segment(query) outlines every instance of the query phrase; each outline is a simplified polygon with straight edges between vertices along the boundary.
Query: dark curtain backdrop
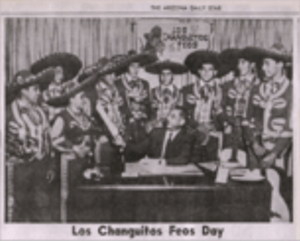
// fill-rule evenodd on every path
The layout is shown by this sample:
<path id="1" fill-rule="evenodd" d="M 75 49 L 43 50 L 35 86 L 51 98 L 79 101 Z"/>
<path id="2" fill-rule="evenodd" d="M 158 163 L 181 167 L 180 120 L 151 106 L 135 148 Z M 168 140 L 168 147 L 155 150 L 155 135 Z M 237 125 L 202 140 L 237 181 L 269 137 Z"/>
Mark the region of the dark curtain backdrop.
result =
<path id="1" fill-rule="evenodd" d="M 117 18 L 30 18 L 6 18 L 6 81 L 10 81 L 15 73 L 20 70 L 25 68 L 29 68 L 33 62 L 48 54 L 56 52 L 70 52 L 79 56 L 85 66 L 95 63 L 98 59 L 104 56 L 109 57 L 116 54 L 125 54 L 128 50 L 137 48 L 137 40 L 136 25 L 143 19 Z M 288 50 L 292 53 L 292 44 L 293 40 L 292 29 L 292 20 L 283 19 L 279 20 L 250 19 L 246 20 L 234 19 L 211 19 L 212 29 L 210 48 L 219 51 L 229 47 L 236 47 L 240 48 L 252 45 L 267 48 L 273 44 L 279 42 L 284 44 Z M 187 76 L 184 83 L 190 82 L 191 78 Z"/>

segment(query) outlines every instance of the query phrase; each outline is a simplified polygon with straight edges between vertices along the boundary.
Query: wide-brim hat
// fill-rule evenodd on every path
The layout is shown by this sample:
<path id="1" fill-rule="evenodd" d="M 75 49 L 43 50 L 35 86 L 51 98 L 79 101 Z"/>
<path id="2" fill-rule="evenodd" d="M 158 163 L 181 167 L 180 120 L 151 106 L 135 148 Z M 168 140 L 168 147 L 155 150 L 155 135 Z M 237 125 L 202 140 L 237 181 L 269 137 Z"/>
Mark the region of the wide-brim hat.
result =
<path id="1" fill-rule="evenodd" d="M 117 77 L 118 76 L 122 74 L 123 64 L 124 59 L 125 61 L 125 55 L 116 55 L 110 58 L 110 59 L 105 57 L 100 59 L 99 60 L 96 64 L 87 67 L 83 69 L 82 73 L 80 74 L 78 78 L 78 82 L 80 83 L 86 79 L 90 76 L 98 72 L 99 73 L 106 70 L 106 74 L 115 73 Z"/>
<path id="2" fill-rule="evenodd" d="M 191 53 L 187 56 L 184 62 L 191 72 L 192 73 L 198 76 L 198 70 L 202 68 L 203 64 L 211 64 L 215 67 L 216 71 L 219 67 L 220 63 L 219 64 L 218 54 L 217 52 L 209 50 L 199 50 Z"/>
<path id="3" fill-rule="evenodd" d="M 88 66 L 85 67 L 79 75 L 77 79 L 78 82 L 80 83 L 87 79 L 90 76 L 94 74 L 109 61 L 108 58 L 104 57 L 102 58 L 100 58 L 95 64 Z"/>
<path id="4" fill-rule="evenodd" d="M 33 85 L 38 85 L 41 91 L 43 91 L 48 88 L 49 85 L 54 78 L 55 72 L 54 68 L 49 68 L 42 71 L 35 75 L 34 75 L 28 70 L 22 70 L 16 73 L 13 79 L 6 87 L 6 98 L 7 102 L 9 102 L 16 97 L 20 90 L 29 87 Z"/>
<path id="5" fill-rule="evenodd" d="M 226 75 L 230 72 L 232 71 L 236 71 L 237 67 L 236 69 L 236 66 L 229 65 L 223 64 L 221 64 L 218 69 L 217 77 L 222 77 Z"/>
<path id="6" fill-rule="evenodd" d="M 259 49 L 260 53 L 259 54 L 260 59 L 262 60 L 265 58 L 269 58 L 273 59 L 277 61 L 281 61 L 285 63 L 292 63 L 292 55 L 289 53 L 288 52 L 282 44 L 274 44 L 268 49 Z"/>
<path id="7" fill-rule="evenodd" d="M 140 67 L 144 67 L 145 66 L 153 63 L 158 60 L 158 59 L 155 53 L 149 51 L 149 52 L 136 53 L 134 50 L 130 50 L 127 55 L 124 55 L 124 58 L 119 65 L 118 69 L 119 73 L 124 73 L 128 71 L 128 67 L 133 63 L 139 63 Z"/>
<path id="8" fill-rule="evenodd" d="M 219 65 L 218 72 L 218 77 L 221 77 L 227 74 L 231 71 L 235 71 L 237 69 L 239 53 L 240 53 L 240 50 L 236 48 L 230 48 L 223 50 L 219 55 L 220 67 Z"/>
<path id="9" fill-rule="evenodd" d="M 53 97 L 44 101 L 49 105 L 55 107 L 64 107 L 68 105 L 69 101 L 70 98 L 74 96 L 78 93 L 85 90 L 86 89 L 91 88 L 91 87 L 95 82 L 97 79 L 97 75 L 91 75 L 80 83 L 78 81 L 74 81 L 74 80 L 68 82 L 64 87 L 63 94 L 59 96 Z"/>
<path id="10" fill-rule="evenodd" d="M 94 87 L 94 86 L 99 80 L 103 81 L 102 77 L 115 71 L 120 71 L 120 68 L 123 68 L 124 65 L 128 63 L 123 59 L 125 58 L 116 57 L 113 59 L 116 61 L 110 61 L 99 69 L 96 70 L 87 75 L 83 78 L 82 76 L 79 81 L 70 81 L 70 85 L 66 85 L 64 92 L 61 96 L 54 97 L 45 101 L 50 105 L 55 107 L 59 107 L 66 106 L 68 103 L 70 98 L 72 97 L 81 91 L 87 90 Z M 115 60 L 118 59 L 118 61 Z"/>
<path id="11" fill-rule="evenodd" d="M 183 74 L 188 71 L 187 67 L 179 63 L 170 61 L 171 60 L 166 60 L 164 61 L 159 61 L 145 67 L 145 71 L 149 73 L 156 74 L 160 75 L 162 71 L 165 70 L 169 70 L 174 74 Z"/>
<path id="12" fill-rule="evenodd" d="M 240 59 L 244 59 L 252 63 L 260 64 L 260 63 L 262 56 L 263 49 L 256 47 L 246 47 L 242 49 L 241 49 L 238 55 L 239 60 Z"/>
<path id="13" fill-rule="evenodd" d="M 82 67 L 82 63 L 81 61 L 76 55 L 68 53 L 55 53 L 44 57 L 36 62 L 31 66 L 31 72 L 34 74 L 38 73 L 50 67 L 54 67 L 54 68 L 59 66 L 62 67 L 64 73 L 64 77 L 63 81 L 67 81 L 72 79 L 78 74 Z"/>

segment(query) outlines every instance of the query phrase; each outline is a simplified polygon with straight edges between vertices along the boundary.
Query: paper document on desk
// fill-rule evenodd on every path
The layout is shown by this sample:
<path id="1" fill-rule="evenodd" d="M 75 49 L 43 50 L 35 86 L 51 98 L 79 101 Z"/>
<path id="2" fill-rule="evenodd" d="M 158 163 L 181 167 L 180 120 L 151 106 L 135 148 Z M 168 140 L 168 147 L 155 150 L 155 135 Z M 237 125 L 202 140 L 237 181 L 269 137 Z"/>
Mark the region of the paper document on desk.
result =
<path id="1" fill-rule="evenodd" d="M 126 163 L 126 165 L 125 172 L 121 175 L 124 177 L 144 176 L 155 175 L 197 175 L 202 177 L 203 173 L 198 167 L 193 164 L 184 165 L 176 166 L 171 166 L 163 165 L 159 164 L 159 160 L 157 159 L 149 159 L 146 161 L 144 160 L 140 162 L 136 163 Z"/>
<path id="2" fill-rule="evenodd" d="M 161 161 L 160 159 L 151 159 L 147 158 L 149 159 L 144 159 L 139 162 L 143 166 L 143 170 L 147 170 L 145 174 L 150 175 L 148 174 L 157 175 L 203 175 L 203 173 L 198 167 L 193 164 L 183 165 L 174 166 L 164 165 Z"/>
<path id="3" fill-rule="evenodd" d="M 229 169 L 225 168 L 221 166 L 218 168 L 217 175 L 215 181 L 215 183 L 226 184 L 228 180 L 229 173 Z"/>
<path id="4" fill-rule="evenodd" d="M 193 164 L 187 164 L 189 165 L 171 166 L 157 166 L 151 169 L 148 169 L 151 174 L 157 175 L 155 174 L 168 175 L 178 175 L 182 176 L 193 175 L 201 176 L 204 175 L 202 171 L 196 166 Z"/>
<path id="5" fill-rule="evenodd" d="M 145 165 L 143 165 L 139 163 L 126 163 L 125 170 L 126 171 L 122 173 L 123 178 L 124 177 L 136 177 L 140 175 L 148 173 L 148 172 L 144 166 Z"/>

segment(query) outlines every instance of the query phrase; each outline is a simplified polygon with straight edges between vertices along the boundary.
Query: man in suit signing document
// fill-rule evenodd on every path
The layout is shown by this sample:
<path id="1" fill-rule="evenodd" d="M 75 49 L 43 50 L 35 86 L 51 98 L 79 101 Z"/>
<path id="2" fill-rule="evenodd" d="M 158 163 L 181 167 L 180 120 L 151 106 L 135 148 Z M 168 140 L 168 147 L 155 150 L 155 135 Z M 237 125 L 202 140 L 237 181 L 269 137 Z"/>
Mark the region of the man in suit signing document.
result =
<path id="1" fill-rule="evenodd" d="M 160 164 L 173 165 L 184 165 L 190 163 L 190 156 L 192 145 L 192 138 L 191 134 L 187 132 L 185 128 L 186 120 L 185 113 L 183 109 L 178 106 L 171 111 L 166 120 L 164 128 L 156 128 L 151 131 L 145 140 L 136 144 L 126 143 L 120 141 L 115 144 L 125 147 L 125 152 L 130 153 L 138 153 L 153 159 L 159 160 Z M 129 160 L 132 161 L 137 161 L 135 160 Z"/>

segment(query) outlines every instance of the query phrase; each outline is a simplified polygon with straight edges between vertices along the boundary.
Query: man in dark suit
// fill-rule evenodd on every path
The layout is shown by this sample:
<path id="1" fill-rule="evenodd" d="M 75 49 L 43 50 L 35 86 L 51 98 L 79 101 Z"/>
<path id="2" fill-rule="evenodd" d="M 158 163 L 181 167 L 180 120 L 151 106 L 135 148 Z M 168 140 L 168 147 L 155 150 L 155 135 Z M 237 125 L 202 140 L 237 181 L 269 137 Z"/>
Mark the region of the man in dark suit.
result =
<path id="1" fill-rule="evenodd" d="M 185 130 L 184 126 L 186 122 L 185 114 L 183 108 L 177 107 L 172 110 L 167 118 L 166 123 L 166 128 L 157 128 L 152 130 L 149 135 L 145 140 L 140 143 L 136 144 L 127 143 L 126 145 L 125 152 L 130 153 L 137 153 L 143 156 L 147 156 L 151 158 L 160 159 L 168 165 L 183 165 L 189 163 L 190 161 L 192 145 L 192 136 Z M 121 145 L 125 145 L 125 143 L 115 143 Z"/>

